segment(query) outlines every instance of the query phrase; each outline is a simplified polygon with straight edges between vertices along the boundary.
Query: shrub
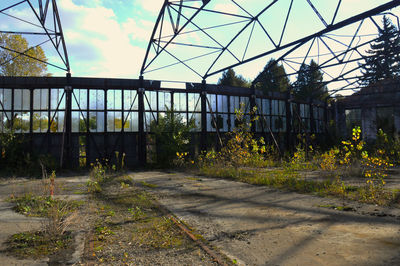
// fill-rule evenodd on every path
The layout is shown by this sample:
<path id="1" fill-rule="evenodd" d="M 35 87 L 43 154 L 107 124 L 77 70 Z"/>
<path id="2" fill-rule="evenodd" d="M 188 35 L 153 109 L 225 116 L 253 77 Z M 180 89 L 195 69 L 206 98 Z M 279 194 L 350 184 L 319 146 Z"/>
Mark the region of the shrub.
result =
<path id="1" fill-rule="evenodd" d="M 174 110 L 167 110 L 166 114 L 158 119 L 158 121 L 152 121 L 150 124 L 150 129 L 155 135 L 157 150 L 156 157 L 154 161 L 160 166 L 165 167 L 171 166 L 173 161 L 176 157 L 177 153 L 181 154 L 187 152 L 189 149 L 190 135 L 190 131 L 195 128 L 194 119 L 186 123 L 181 115 L 174 112 Z"/>

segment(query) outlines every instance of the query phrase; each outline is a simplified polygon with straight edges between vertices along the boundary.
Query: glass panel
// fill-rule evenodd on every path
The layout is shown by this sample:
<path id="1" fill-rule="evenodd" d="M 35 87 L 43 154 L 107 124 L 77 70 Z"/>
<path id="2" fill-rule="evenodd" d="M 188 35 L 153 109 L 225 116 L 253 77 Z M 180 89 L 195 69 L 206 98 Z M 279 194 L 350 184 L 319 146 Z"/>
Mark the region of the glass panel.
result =
<path id="1" fill-rule="evenodd" d="M 224 114 L 223 116 L 222 114 L 223 124 L 223 128 L 220 130 L 226 132 L 228 131 L 228 115 Z"/>
<path id="2" fill-rule="evenodd" d="M 201 104 L 199 100 L 200 96 L 199 94 L 192 93 L 188 93 L 188 106 L 189 110 L 187 111 L 201 111 Z M 197 103 L 197 107 L 196 105 Z"/>
<path id="3" fill-rule="evenodd" d="M 146 90 L 144 99 L 145 105 L 145 109 L 149 111 L 157 111 L 157 96 L 156 92 L 152 91 L 147 91 Z"/>
<path id="4" fill-rule="evenodd" d="M 108 112 L 107 115 L 107 130 L 111 132 L 115 132 L 123 130 L 122 129 L 122 112 Z"/>
<path id="5" fill-rule="evenodd" d="M 256 99 L 256 104 L 257 110 L 259 113 L 263 113 L 262 100 L 263 99 L 257 98 Z"/>
<path id="6" fill-rule="evenodd" d="M 273 115 L 277 115 L 279 114 L 279 110 L 278 101 L 276 100 L 271 100 L 271 114 Z"/>
<path id="7" fill-rule="evenodd" d="M 104 112 L 97 112 L 97 120 L 96 118 L 97 126 L 97 132 L 104 132 Z"/>
<path id="8" fill-rule="evenodd" d="M 51 92 L 51 109 L 54 110 L 58 107 L 60 111 L 61 110 L 65 109 L 65 100 L 64 89 L 52 89 Z"/>
<path id="9" fill-rule="evenodd" d="M 186 93 L 179 93 L 180 97 L 180 110 L 182 111 L 186 111 L 187 107 L 186 103 L 187 105 Z"/>
<path id="10" fill-rule="evenodd" d="M 115 130 L 115 124 L 114 122 L 115 112 L 107 112 L 107 131 L 110 132 L 114 132 Z"/>
<path id="11" fill-rule="evenodd" d="M 79 92 L 79 98 L 77 97 L 79 100 L 80 109 L 82 110 L 86 110 L 88 108 L 87 103 L 87 93 L 88 93 L 86 89 L 80 89 Z"/>
<path id="12" fill-rule="evenodd" d="M 104 110 L 104 91 L 102 90 L 89 90 L 89 106 L 90 110 Z"/>
<path id="13" fill-rule="evenodd" d="M 122 108 L 122 91 L 120 90 L 115 90 L 115 99 L 114 97 L 115 103 L 115 107 L 114 105 L 115 110 L 121 110 Z"/>
<path id="14" fill-rule="evenodd" d="M 189 119 L 193 119 L 195 123 L 195 127 L 197 127 L 192 131 L 199 132 L 201 131 L 201 114 L 197 113 L 189 113 Z"/>
<path id="15" fill-rule="evenodd" d="M 107 109 L 110 110 L 114 110 L 115 108 L 115 91 L 113 90 L 108 90 L 107 93 Z"/>
<path id="16" fill-rule="evenodd" d="M 21 92 L 23 93 L 22 96 L 22 110 L 30 110 L 30 90 L 26 89 L 25 89 Z"/>
<path id="17" fill-rule="evenodd" d="M 127 132 L 137 132 L 138 130 L 138 113 L 136 112 L 132 112 L 127 116 L 125 117 L 126 121 L 125 128 L 124 130 Z"/>
<path id="18" fill-rule="evenodd" d="M 211 105 L 211 109 L 213 112 L 217 112 L 217 110 L 216 95 L 214 94 L 208 94 L 207 96 L 208 100 L 207 107 L 207 112 L 210 112 L 210 108 L 209 104 Z"/>
<path id="19" fill-rule="evenodd" d="M 165 111 L 166 110 L 165 105 L 165 93 L 163 92 L 159 92 L 158 95 L 159 110 L 161 111 Z"/>
<path id="20" fill-rule="evenodd" d="M 48 107 L 49 89 L 41 89 L 40 92 L 40 110 L 48 110 Z"/>
<path id="21" fill-rule="evenodd" d="M 153 120 L 154 120 L 153 116 L 151 112 L 146 112 L 145 115 L 145 130 L 149 132 L 150 130 L 150 125 Z"/>
<path id="22" fill-rule="evenodd" d="M 124 110 L 128 110 L 128 111 L 132 109 L 133 110 L 138 110 L 138 101 L 137 92 L 134 90 L 127 90 L 125 91 L 124 92 Z"/>
<path id="23" fill-rule="evenodd" d="M 46 132 L 48 127 L 48 121 L 47 112 L 35 112 L 34 114 L 33 112 L 32 124 L 33 122 L 32 126 L 33 132 L 37 133 L 40 132 Z"/>
<path id="24" fill-rule="evenodd" d="M 64 126 L 64 112 L 56 112 L 58 113 L 52 112 L 51 114 L 51 118 L 55 117 L 54 118 L 54 119 L 51 123 L 50 128 L 50 132 L 54 132 L 52 133 L 59 132 L 63 132 Z"/>
<path id="25" fill-rule="evenodd" d="M 10 90 L 12 89 L 4 89 L 3 94 L 3 101 L 4 109 L 7 110 L 11 110 L 12 91 Z"/>
<path id="26" fill-rule="evenodd" d="M 15 112 L 14 115 L 13 127 L 16 133 L 27 133 L 29 132 L 30 124 L 30 114 L 27 112 Z"/>
<path id="27" fill-rule="evenodd" d="M 89 115 L 89 130 L 92 132 L 104 132 L 104 113 L 102 112 L 90 112 Z"/>
<path id="28" fill-rule="evenodd" d="M 79 132 L 80 124 L 80 113 L 78 112 L 73 112 L 71 113 L 72 119 L 72 132 Z"/>
<path id="29" fill-rule="evenodd" d="M 280 115 L 285 116 L 286 114 L 286 106 L 284 101 L 279 101 L 279 113 Z"/>
<path id="30" fill-rule="evenodd" d="M 222 95 L 217 95 L 217 108 L 218 112 L 223 112 L 223 106 Z"/>
<path id="31" fill-rule="evenodd" d="M 41 90 L 39 89 L 35 89 L 33 93 L 33 106 L 34 110 L 40 110 L 41 104 Z"/>
<path id="32" fill-rule="evenodd" d="M 268 99 L 264 99 L 262 100 L 263 102 L 263 114 L 269 115 L 270 113 L 270 100 Z"/>
<path id="33" fill-rule="evenodd" d="M 15 89 L 14 92 L 14 110 L 21 110 L 22 108 L 22 90 L 20 89 Z"/>
<path id="34" fill-rule="evenodd" d="M 213 119 L 210 113 L 207 113 L 207 131 L 210 132 L 214 132 L 216 131 L 215 126 L 214 120 Z M 215 116 L 214 117 L 215 119 Z"/>
<path id="35" fill-rule="evenodd" d="M 181 111 L 180 106 L 180 99 L 179 95 L 180 97 L 179 93 L 174 93 L 173 96 L 174 97 L 173 100 L 174 105 L 173 108 L 174 111 Z"/>

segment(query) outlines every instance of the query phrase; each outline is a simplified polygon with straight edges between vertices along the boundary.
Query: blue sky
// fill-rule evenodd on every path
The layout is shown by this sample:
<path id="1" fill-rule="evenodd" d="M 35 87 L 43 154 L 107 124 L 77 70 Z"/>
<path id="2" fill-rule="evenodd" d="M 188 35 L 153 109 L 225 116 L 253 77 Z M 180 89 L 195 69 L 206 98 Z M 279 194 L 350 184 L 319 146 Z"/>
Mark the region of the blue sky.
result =
<path id="1" fill-rule="evenodd" d="M 152 30 L 162 4 L 164 0 L 57 0 L 60 13 L 73 76 L 102 77 L 129 78 L 138 78 L 140 69 Z M 294 0 L 294 12 L 290 19 L 284 42 L 314 32 L 323 28 L 322 23 L 311 12 L 306 0 Z M 338 21 L 347 18 L 376 6 L 389 2 L 388 0 L 343 0 L 342 8 L 338 16 Z M 290 0 L 280 0 L 274 9 L 263 18 L 268 25 L 272 36 L 279 39 L 280 28 L 275 26 L 283 23 Z M 190 81 L 200 81 L 199 77 L 185 69 L 177 67 L 166 70 L 151 72 L 144 78 Z M 266 57 L 252 63 L 236 68 L 237 72 L 250 79 L 254 78 L 262 69 L 271 57 Z M 327 20 L 331 19 L 337 0 L 314 0 L 313 2 Z M 207 8 L 229 12 L 241 12 L 228 0 L 211 0 Z M 253 14 L 260 10 L 265 4 L 266 0 L 236 0 L 247 7 Z M 268 48 L 258 37 L 253 37 L 252 44 L 246 56 L 250 57 Z M 0 29 L 25 28 L 22 24 L 4 16 L 0 16 Z M 220 18 L 204 14 L 203 18 L 199 16 L 197 22 L 203 26 L 212 25 L 219 22 Z M 22 5 L 9 11 L 29 19 L 31 15 L 28 7 Z M 195 43 L 212 44 L 199 34 L 193 34 L 184 40 Z M 59 60 L 47 43 L 43 48 L 51 62 Z M 155 68 L 174 62 L 173 58 L 166 56 L 156 62 Z M 227 39 L 235 29 L 222 28 L 217 34 L 223 40 L 225 34 Z M 170 50 L 183 58 L 187 58 L 191 52 L 176 48 Z M 362 34 L 377 33 L 372 24 L 366 24 L 362 30 Z M 232 49 L 242 49 L 246 44 L 246 37 L 232 45 Z M 200 68 L 207 68 L 207 62 L 201 60 L 197 62 L 193 61 L 193 65 Z M 62 76 L 66 73 L 49 67 L 50 72 L 57 76 Z M 342 30 L 341 34 L 350 34 L 356 30 L 354 26 Z M 0 8 L 19 1 L 1 0 Z M 292 55 L 301 57 L 305 53 L 306 47 Z M 232 59 L 226 56 L 220 65 L 229 64 Z M 210 83 L 216 82 L 221 75 L 217 75 L 209 78 Z M 344 48 L 336 44 L 338 51 Z M 393 10 L 397 15 L 399 10 Z M 274 54 L 274 58 L 280 55 Z"/>

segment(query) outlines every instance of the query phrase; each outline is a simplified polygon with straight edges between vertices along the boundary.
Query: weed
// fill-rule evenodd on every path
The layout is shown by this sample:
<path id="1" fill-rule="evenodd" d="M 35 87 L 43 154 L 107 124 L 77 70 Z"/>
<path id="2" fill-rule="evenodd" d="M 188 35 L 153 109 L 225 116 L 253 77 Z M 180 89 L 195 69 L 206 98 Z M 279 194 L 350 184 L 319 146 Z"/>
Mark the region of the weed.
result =
<path id="1" fill-rule="evenodd" d="M 184 236 L 178 230 L 174 224 L 169 218 L 163 216 L 161 217 L 156 217 L 147 222 L 142 224 L 132 235 L 132 241 L 142 246 L 156 248 L 156 249 L 163 248 L 163 249 L 168 248 L 178 247 L 182 246 L 184 240 Z"/>
<path id="2" fill-rule="evenodd" d="M 87 183 L 87 191 L 90 193 L 99 193 L 102 191 L 101 184 L 106 181 L 106 168 L 97 158 L 95 164 L 91 164 L 92 168 L 89 175 L 89 180 Z"/>
<path id="3" fill-rule="evenodd" d="M 70 234 L 63 234 L 56 238 L 52 238 L 44 232 L 24 232 L 22 233 L 14 234 L 6 242 L 8 246 L 7 251 L 14 256 L 21 259 L 28 258 L 42 258 L 58 252 L 69 247 L 72 243 L 72 238 Z"/>
<path id="4" fill-rule="evenodd" d="M 14 210 L 19 213 L 24 214 L 28 216 L 41 217 L 49 217 L 49 210 L 54 207 L 59 208 L 57 209 L 62 209 L 65 214 L 70 213 L 77 209 L 82 203 L 78 201 L 69 201 L 69 202 L 58 199 L 54 199 L 49 196 L 46 197 L 42 196 L 37 196 L 30 193 L 27 193 L 18 197 L 14 197 L 10 198 L 10 202 L 16 203 Z"/>
<path id="5" fill-rule="evenodd" d="M 129 208 L 128 211 L 132 216 L 135 219 L 133 220 L 138 220 L 144 217 L 145 215 L 141 208 L 138 206 L 134 207 L 136 208 Z"/>
<path id="6" fill-rule="evenodd" d="M 151 188 L 156 188 L 159 187 L 155 184 L 151 184 L 144 181 L 141 181 L 140 184 L 146 187 Z"/>

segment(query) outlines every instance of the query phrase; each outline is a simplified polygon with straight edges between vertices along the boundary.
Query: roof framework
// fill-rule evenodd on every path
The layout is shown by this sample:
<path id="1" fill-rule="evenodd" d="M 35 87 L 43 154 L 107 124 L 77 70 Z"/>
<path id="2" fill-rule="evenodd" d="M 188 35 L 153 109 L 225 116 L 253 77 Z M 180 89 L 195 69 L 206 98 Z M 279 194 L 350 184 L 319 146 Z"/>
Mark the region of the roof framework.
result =
<path id="1" fill-rule="evenodd" d="M 344 90 L 356 90 L 359 73 L 359 65 L 367 56 L 365 52 L 377 37 L 378 30 L 381 26 L 381 16 L 386 15 L 390 16 L 392 21 L 399 26 L 399 18 L 389 11 L 400 5 L 400 0 L 386 1 L 376 1 L 357 13 L 348 14 L 350 0 L 331 0 L 328 4 L 322 5 L 315 0 L 276 0 L 264 1 L 265 6 L 253 6 L 251 1 L 229 0 L 165 0 L 154 27 L 141 70 L 141 75 L 177 66 L 182 66 L 203 80 L 229 69 L 243 65 L 262 58 L 274 58 L 285 67 L 288 77 L 292 80 L 296 78 L 301 64 L 314 60 L 320 65 L 324 75 L 324 85 L 330 84 L 331 95 Z"/>
<path id="2" fill-rule="evenodd" d="M 30 44 L 33 43 L 26 51 L 19 51 L 0 45 L 0 50 L 4 50 L 16 53 L 15 57 L 5 62 L 0 61 L 0 65 L 6 64 L 18 57 L 25 56 L 42 62 L 48 65 L 70 73 L 70 67 L 67 50 L 56 0 L 23 0 L 19 1 L 15 1 L 11 4 L 7 4 L 10 0 L 0 5 L 0 14 L 5 20 L 5 25 L 0 29 L 0 33 L 14 34 L 15 35 L 29 36 Z M 54 51 L 56 60 L 44 62 L 27 54 L 28 52 L 39 46 L 45 46 L 46 50 L 50 48 Z"/>

